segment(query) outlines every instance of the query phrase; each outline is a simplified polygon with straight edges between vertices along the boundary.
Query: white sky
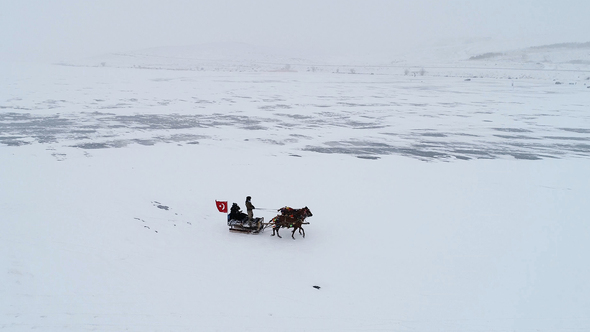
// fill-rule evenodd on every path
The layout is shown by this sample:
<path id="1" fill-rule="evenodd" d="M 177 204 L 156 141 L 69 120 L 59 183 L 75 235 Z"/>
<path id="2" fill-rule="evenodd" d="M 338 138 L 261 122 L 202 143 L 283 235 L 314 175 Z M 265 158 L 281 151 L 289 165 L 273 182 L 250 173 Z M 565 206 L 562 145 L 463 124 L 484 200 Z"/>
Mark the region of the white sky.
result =
<path id="1" fill-rule="evenodd" d="M 17 60 L 41 60 L 56 61 L 152 47 L 192 45 L 213 42 L 243 42 L 255 45 L 328 53 L 398 52 L 407 47 L 454 39 L 488 37 L 500 40 L 544 40 L 548 42 L 590 41 L 590 0 L 493 0 L 447 0 L 298 0 L 294 1 L 270 0 L 142 0 L 0 0 L 0 59 Z"/>

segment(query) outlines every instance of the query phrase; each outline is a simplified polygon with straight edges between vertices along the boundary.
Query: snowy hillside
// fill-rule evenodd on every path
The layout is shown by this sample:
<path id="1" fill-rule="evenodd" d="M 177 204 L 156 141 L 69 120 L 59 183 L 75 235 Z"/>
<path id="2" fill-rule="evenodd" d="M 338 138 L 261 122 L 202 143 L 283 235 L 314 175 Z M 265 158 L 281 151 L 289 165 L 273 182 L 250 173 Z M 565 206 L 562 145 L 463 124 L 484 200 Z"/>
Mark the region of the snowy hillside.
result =
<path id="1" fill-rule="evenodd" d="M 590 43 L 571 43 L 539 44 L 532 46 L 525 46 L 512 43 L 501 44 L 490 40 L 484 39 L 471 41 L 446 44 L 442 46 L 432 46 L 407 54 L 401 54 L 393 64 L 404 64 L 413 66 L 410 73 L 415 73 L 422 69 L 429 75 L 474 78 L 505 78 L 516 79 L 523 78 L 583 81 L 590 79 Z"/>
<path id="2" fill-rule="evenodd" d="M 505 52 L 491 52 L 472 56 L 469 60 L 486 60 L 498 62 L 524 62 L 542 64 L 561 64 L 584 65 L 590 64 L 590 42 L 586 43 L 565 43 L 539 46 Z"/>
<path id="3" fill-rule="evenodd" d="M 268 66 L 247 59 L 235 65 L 199 49 L 202 58 L 216 62 L 202 70 L 194 49 L 166 49 L 97 58 L 86 63 L 44 66 L 0 64 L 0 221 L 0 331 L 433 331 L 590 331 L 590 268 L 586 261 L 590 247 L 589 208 L 590 186 L 590 123 L 587 72 L 527 68 L 511 54 L 494 59 L 512 64 L 491 69 L 491 59 L 446 61 L 446 65 L 426 66 L 423 76 L 408 62 L 372 67 L 320 66 L 314 71 L 288 57 L 268 58 Z M 256 235 L 229 233 L 225 215 L 216 210 L 215 199 L 236 202 L 243 208 L 246 195 L 252 196 L 256 216 L 270 220 L 282 206 L 309 207 L 313 214 L 305 228 L 306 237 L 281 229 L 282 238 L 272 237 L 270 229 Z M 537 49 L 525 52 L 536 62 Z M 250 59 L 263 59 L 254 50 Z M 558 47 L 549 52 L 567 53 Z M 288 64 L 288 70 L 272 71 Z"/>

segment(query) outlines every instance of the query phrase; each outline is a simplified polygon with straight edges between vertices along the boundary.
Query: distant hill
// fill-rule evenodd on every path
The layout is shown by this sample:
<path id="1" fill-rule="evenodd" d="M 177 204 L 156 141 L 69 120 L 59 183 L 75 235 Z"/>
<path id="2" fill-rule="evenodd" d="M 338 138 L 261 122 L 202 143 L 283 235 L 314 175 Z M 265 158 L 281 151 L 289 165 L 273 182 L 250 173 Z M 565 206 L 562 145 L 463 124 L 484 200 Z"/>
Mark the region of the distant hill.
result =
<path id="1" fill-rule="evenodd" d="M 267 48 L 241 43 L 213 43 L 200 45 L 152 48 L 129 52 L 108 54 L 66 63 L 62 65 L 131 68 L 179 70 L 192 70 L 196 71 L 203 70 L 236 71 L 269 71 L 288 70 L 295 66 L 304 67 L 312 64 L 312 61 L 303 58 L 294 54 L 281 53 Z"/>
<path id="2" fill-rule="evenodd" d="M 561 43 L 544 45 L 529 47 L 521 49 L 502 52 L 491 52 L 474 55 L 469 58 L 469 60 L 478 61 L 512 62 L 546 64 L 562 64 L 585 65 L 590 65 L 590 42 L 584 43 Z"/>

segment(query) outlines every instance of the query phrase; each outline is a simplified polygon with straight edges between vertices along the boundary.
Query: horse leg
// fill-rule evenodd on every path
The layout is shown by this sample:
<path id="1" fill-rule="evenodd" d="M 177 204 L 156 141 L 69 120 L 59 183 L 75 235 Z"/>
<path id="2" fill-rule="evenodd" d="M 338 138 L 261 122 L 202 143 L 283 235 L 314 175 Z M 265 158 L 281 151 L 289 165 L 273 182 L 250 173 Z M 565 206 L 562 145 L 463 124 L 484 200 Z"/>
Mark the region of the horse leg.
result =
<path id="1" fill-rule="evenodd" d="M 295 239 L 294 236 L 295 231 L 297 230 L 297 226 L 295 226 L 292 233 L 292 238 Z"/>
<path id="2" fill-rule="evenodd" d="M 303 238 L 305 238 L 305 233 L 304 229 L 300 226 L 299 225 L 300 232 L 303 231 Z"/>
<path id="3" fill-rule="evenodd" d="M 274 230 L 273 228 L 273 233 L 276 228 L 276 233 L 279 238 L 282 238 L 279 233 L 280 226 L 277 226 Z"/>

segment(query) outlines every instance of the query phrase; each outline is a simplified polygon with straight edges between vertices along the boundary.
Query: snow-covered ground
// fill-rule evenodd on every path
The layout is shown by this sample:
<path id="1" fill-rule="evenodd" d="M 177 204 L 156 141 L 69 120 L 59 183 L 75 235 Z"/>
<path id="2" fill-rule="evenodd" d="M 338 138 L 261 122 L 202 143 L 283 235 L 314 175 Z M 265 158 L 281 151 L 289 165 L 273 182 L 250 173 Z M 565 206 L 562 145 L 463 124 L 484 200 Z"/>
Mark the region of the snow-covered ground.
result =
<path id="1" fill-rule="evenodd" d="M 590 195 L 590 97 L 584 73 L 536 70 L 529 78 L 478 77 L 462 62 L 471 80 L 456 75 L 338 74 L 328 71 L 273 72 L 189 71 L 108 67 L 3 65 L 0 85 L 0 330 L 20 331 L 346 331 L 590 331 L 589 199 Z M 215 199 L 236 202 L 243 208 L 246 195 L 252 195 L 256 215 L 271 219 L 281 206 L 309 207 L 314 215 L 308 219 L 305 238 L 282 231 L 283 238 L 271 237 L 269 231 L 256 235 L 229 233 L 225 215 L 216 210 Z"/>

